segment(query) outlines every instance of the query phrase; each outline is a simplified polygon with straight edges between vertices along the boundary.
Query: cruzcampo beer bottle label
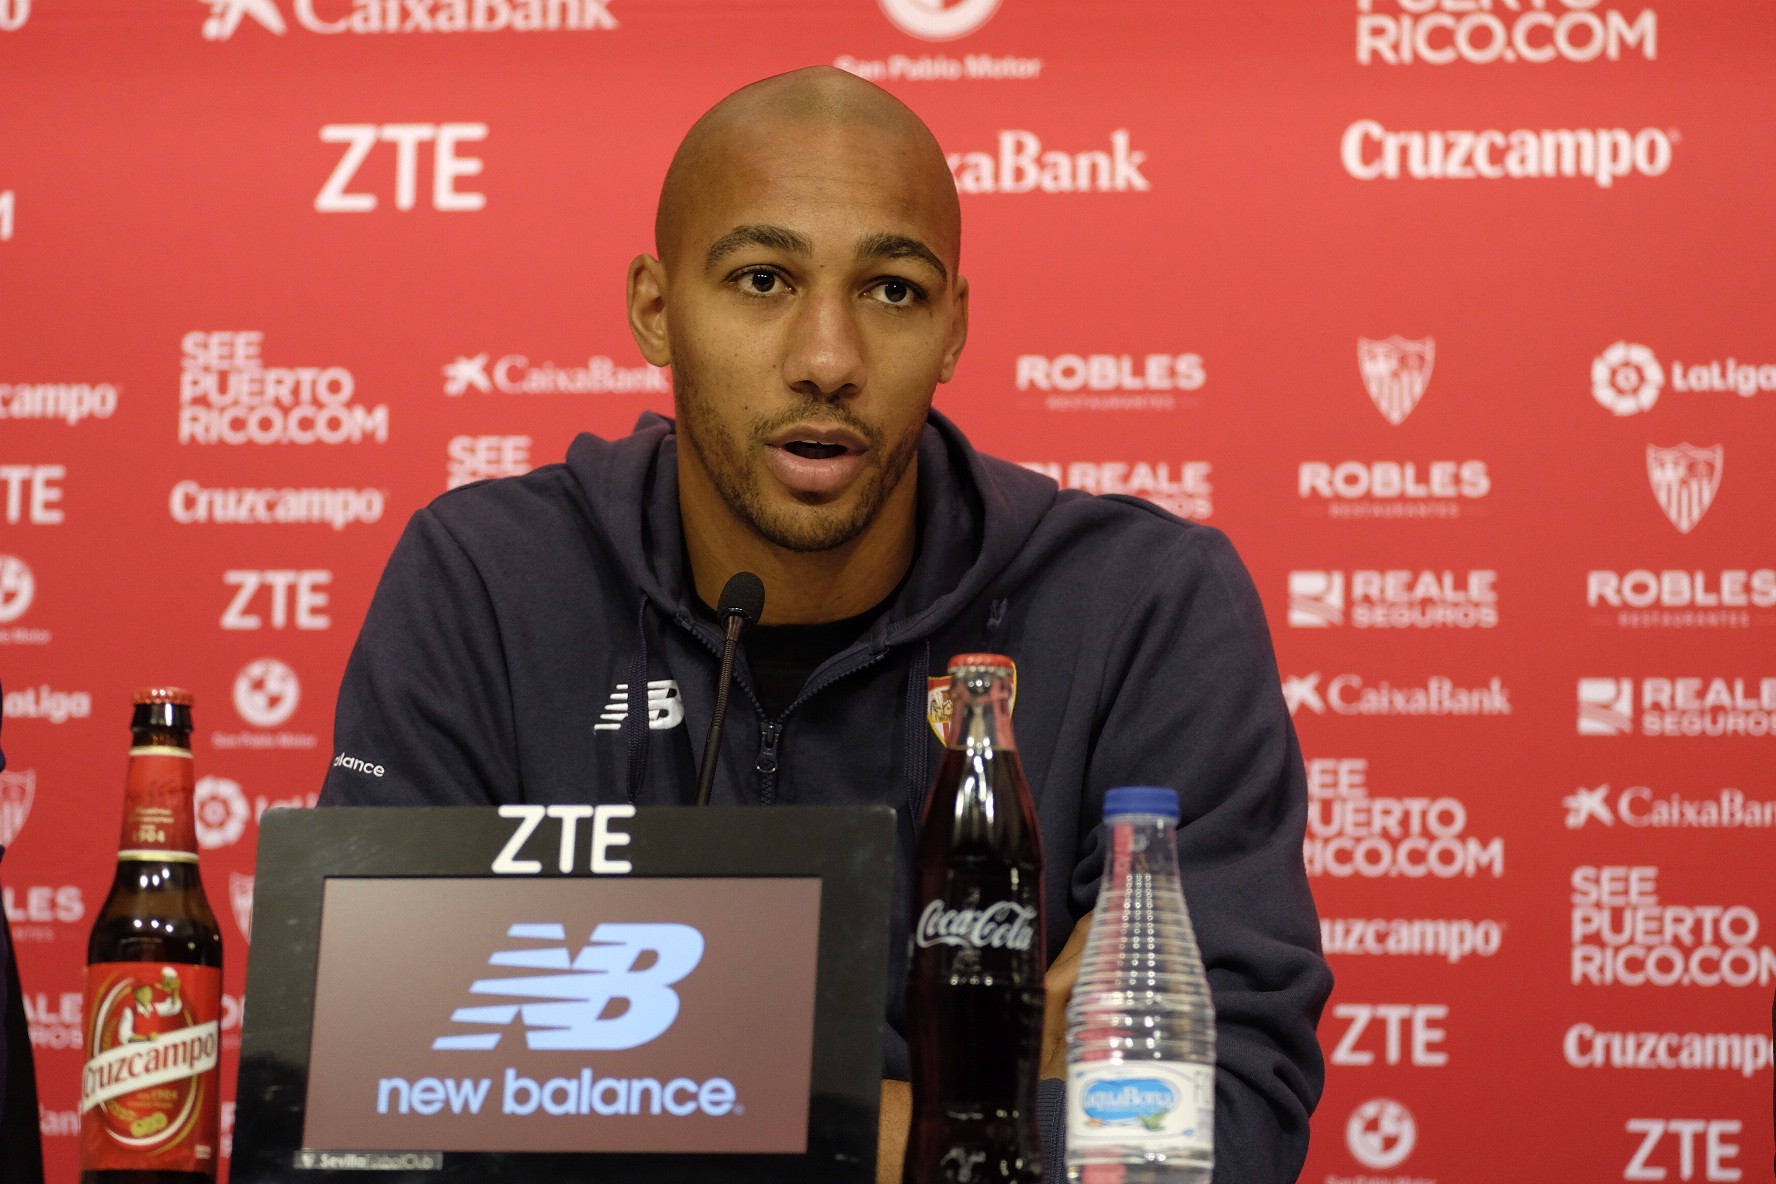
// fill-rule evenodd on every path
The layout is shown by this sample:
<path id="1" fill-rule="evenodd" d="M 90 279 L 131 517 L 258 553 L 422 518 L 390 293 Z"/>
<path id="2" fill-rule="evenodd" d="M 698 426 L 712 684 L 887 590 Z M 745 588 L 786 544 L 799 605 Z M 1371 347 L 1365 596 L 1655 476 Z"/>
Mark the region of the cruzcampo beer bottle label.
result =
<path id="1" fill-rule="evenodd" d="M 219 1085 L 221 974 L 218 968 L 166 962 L 91 963 L 85 970 L 86 1045 L 89 1057 L 83 1070 L 80 1101 L 83 1170 L 214 1171 L 218 1153 L 218 1108 L 212 1095 Z"/>
<path id="2" fill-rule="evenodd" d="M 119 859 L 144 858 L 177 862 L 196 862 L 198 848 L 191 800 L 192 788 L 192 757 L 189 750 L 170 746 L 140 746 L 131 748 L 120 842 Z"/>

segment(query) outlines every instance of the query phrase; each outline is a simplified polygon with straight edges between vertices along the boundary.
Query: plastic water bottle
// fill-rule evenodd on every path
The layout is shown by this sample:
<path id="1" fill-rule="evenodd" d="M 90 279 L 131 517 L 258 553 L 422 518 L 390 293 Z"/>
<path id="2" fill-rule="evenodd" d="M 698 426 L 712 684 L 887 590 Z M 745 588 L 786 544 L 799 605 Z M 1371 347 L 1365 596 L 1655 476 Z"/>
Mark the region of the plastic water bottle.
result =
<path id="1" fill-rule="evenodd" d="M 1109 848 L 1095 914 L 1068 1010 L 1067 1177 L 1081 1184 L 1210 1184 L 1213 1164 L 1215 1029 L 1213 1006 L 1180 884 L 1175 838 L 1179 810 L 1177 793 L 1166 788 L 1132 787 L 1110 789 L 1104 805 Z"/>

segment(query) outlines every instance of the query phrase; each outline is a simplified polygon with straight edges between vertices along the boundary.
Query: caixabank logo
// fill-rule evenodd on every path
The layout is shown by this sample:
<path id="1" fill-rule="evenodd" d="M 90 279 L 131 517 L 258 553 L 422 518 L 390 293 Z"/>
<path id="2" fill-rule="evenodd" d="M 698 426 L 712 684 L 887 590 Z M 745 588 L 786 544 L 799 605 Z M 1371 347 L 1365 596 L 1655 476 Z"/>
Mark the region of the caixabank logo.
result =
<path id="1" fill-rule="evenodd" d="M 270 35 L 285 36 L 292 27 L 323 35 L 360 34 L 443 34 L 512 32 L 599 31 L 619 28 L 609 0 L 289 0 L 290 22 L 276 0 L 198 0 L 210 10 L 201 27 L 203 39 L 227 42 L 246 26 Z"/>
<path id="2" fill-rule="evenodd" d="M 1752 678 L 1739 677 L 1651 676 L 1637 680 L 1627 677 L 1583 677 L 1577 680 L 1577 735 L 1584 736 L 1715 737 L 1767 737 L 1776 733 L 1776 677 Z"/>
<path id="3" fill-rule="evenodd" d="M 805 1148 L 819 911 L 818 886 L 790 880 L 561 879 L 431 881 L 417 896 L 415 884 L 397 880 L 334 881 L 328 885 L 316 991 L 316 1037 L 311 1056 L 307 1143 L 367 1151 L 411 1150 L 752 1151 L 799 1152 Z M 410 920 L 413 907 L 452 918 L 449 924 L 416 929 Z M 757 992 L 758 1007 L 736 997 Z"/>
<path id="4" fill-rule="evenodd" d="M 1054 149 L 1033 131 L 1021 129 L 999 131 L 995 150 L 971 150 L 948 153 L 946 158 L 959 192 L 963 194 L 1011 194 L 1126 193 L 1150 191 L 1154 188 L 1146 173 L 1148 153 L 1135 147 L 1131 130 L 1123 128 L 1108 132 L 1107 143 L 1085 148 Z"/>
<path id="5" fill-rule="evenodd" d="M 1561 799 L 1567 829 L 1579 830 L 1594 822 L 1603 827 L 1622 826 L 1629 829 L 1707 829 L 1776 831 L 1776 799 L 1761 800 L 1733 786 L 1705 795 L 1683 794 L 1636 784 L 1617 791 L 1606 783 L 1593 787 L 1581 787 Z"/>
<path id="6" fill-rule="evenodd" d="M 549 360 L 534 364 L 525 354 L 513 353 L 494 358 L 486 351 L 473 355 L 460 355 L 442 368 L 444 395 L 456 397 L 472 392 L 536 395 L 563 394 L 671 394 L 671 387 L 665 371 L 652 365 L 624 366 L 605 355 L 595 355 L 582 364 L 560 366 Z"/>

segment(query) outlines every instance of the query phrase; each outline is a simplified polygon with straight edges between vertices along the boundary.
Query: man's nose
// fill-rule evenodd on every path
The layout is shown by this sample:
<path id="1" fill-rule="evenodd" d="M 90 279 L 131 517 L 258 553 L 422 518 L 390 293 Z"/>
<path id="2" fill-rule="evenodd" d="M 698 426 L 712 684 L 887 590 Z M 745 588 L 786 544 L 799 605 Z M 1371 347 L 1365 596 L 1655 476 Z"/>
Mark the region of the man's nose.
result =
<path id="1" fill-rule="evenodd" d="M 854 300 L 843 291 L 813 293 L 802 302 L 792 325 L 784 367 L 784 380 L 804 395 L 829 398 L 852 397 L 861 391 L 865 377 L 865 352 Z"/>

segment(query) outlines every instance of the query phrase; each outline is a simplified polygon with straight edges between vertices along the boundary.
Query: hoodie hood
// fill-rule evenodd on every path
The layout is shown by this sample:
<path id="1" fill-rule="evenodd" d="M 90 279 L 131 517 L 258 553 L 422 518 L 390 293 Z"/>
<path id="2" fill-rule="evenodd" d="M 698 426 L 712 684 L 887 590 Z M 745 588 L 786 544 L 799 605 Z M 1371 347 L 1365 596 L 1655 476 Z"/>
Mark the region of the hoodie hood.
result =
<path id="1" fill-rule="evenodd" d="M 1022 467 L 978 454 L 950 419 L 931 411 L 919 444 L 918 507 L 920 543 L 913 565 L 893 605 L 873 626 L 867 640 L 872 650 L 928 637 L 984 594 L 1024 546 L 1058 495 L 1054 481 Z M 671 613 L 688 613 L 692 595 L 679 510 L 675 421 L 647 411 L 629 436 L 611 442 L 585 432 L 570 445 L 566 465 L 583 495 L 584 510 L 615 549 L 614 559 L 646 600 Z"/>

